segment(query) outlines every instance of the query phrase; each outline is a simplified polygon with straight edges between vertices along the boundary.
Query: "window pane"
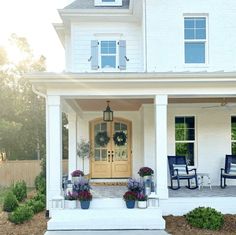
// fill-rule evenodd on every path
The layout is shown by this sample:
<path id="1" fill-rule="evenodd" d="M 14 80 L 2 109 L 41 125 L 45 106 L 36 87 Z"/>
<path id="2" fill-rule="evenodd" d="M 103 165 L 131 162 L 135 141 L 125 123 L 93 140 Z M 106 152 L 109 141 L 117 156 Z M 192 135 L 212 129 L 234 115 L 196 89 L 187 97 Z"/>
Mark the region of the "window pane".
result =
<path id="1" fill-rule="evenodd" d="M 185 43 L 185 63 L 205 63 L 205 43 L 191 43 L 187 42 L 189 43 Z"/>
<path id="2" fill-rule="evenodd" d="M 175 132 L 175 140 L 177 141 L 181 141 L 185 140 L 185 129 L 176 129 Z"/>
<path id="3" fill-rule="evenodd" d="M 186 127 L 189 128 L 194 128 L 195 127 L 194 122 L 194 117 L 186 117 L 185 119 Z"/>
<path id="4" fill-rule="evenodd" d="M 206 33 L 205 29 L 196 29 L 196 39 L 206 39 Z"/>
<path id="5" fill-rule="evenodd" d="M 232 116 L 231 119 L 231 138 L 232 140 L 236 140 L 236 117 L 234 116 Z"/>
<path id="6" fill-rule="evenodd" d="M 196 28 L 206 28 L 206 18 L 196 18 Z"/>
<path id="7" fill-rule="evenodd" d="M 185 18 L 184 23 L 185 30 L 187 28 L 194 28 L 194 18 Z"/>
<path id="8" fill-rule="evenodd" d="M 102 56 L 101 59 L 101 64 L 102 68 L 116 68 L 116 56 Z"/>
<path id="9" fill-rule="evenodd" d="M 233 142 L 232 145 L 232 154 L 235 155 L 236 155 L 236 142 Z"/>
<path id="10" fill-rule="evenodd" d="M 185 39 L 194 39 L 194 29 L 185 29 L 185 37 L 184 35 Z"/>
<path id="11" fill-rule="evenodd" d="M 115 2 L 115 0 L 102 0 L 102 2 Z"/>
<path id="12" fill-rule="evenodd" d="M 194 143 L 176 143 L 176 155 L 186 156 L 187 161 L 188 165 L 194 165 Z"/>

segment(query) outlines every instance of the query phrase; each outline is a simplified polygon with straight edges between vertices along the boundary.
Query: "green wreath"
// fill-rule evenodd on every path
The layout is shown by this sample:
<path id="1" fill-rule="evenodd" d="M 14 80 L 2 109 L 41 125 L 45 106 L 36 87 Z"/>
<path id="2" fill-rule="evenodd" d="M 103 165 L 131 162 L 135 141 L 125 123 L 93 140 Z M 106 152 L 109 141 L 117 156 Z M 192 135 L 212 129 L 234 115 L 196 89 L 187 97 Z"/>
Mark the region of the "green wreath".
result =
<path id="1" fill-rule="evenodd" d="M 108 143 L 110 139 L 108 136 L 106 131 L 102 132 L 98 132 L 96 136 L 95 135 L 95 140 L 96 144 L 102 147 L 106 146 Z"/>
<path id="2" fill-rule="evenodd" d="M 113 136 L 114 143 L 118 146 L 122 146 L 125 145 L 127 138 L 126 134 L 122 131 L 118 132 L 116 132 Z"/>

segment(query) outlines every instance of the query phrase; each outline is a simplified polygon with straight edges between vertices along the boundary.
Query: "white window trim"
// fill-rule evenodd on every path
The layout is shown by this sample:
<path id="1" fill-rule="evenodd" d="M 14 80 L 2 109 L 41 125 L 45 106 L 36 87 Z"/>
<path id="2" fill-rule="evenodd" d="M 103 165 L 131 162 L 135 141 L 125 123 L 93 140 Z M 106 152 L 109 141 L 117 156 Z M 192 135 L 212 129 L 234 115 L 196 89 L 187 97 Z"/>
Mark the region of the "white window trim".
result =
<path id="1" fill-rule="evenodd" d="M 119 71 L 118 67 L 119 63 L 119 54 L 118 41 L 120 41 L 116 38 L 108 37 L 104 38 L 101 38 L 97 41 L 99 42 L 98 49 L 98 59 L 99 71 L 106 72 L 114 72 Z M 115 41 L 116 43 L 116 68 L 102 68 L 101 63 L 101 55 L 102 57 L 101 50 L 101 41 Z"/>
<path id="2" fill-rule="evenodd" d="M 104 2 L 101 0 L 94 0 L 94 5 L 97 6 L 122 6 L 122 0 L 115 0 L 115 2 Z"/>
<path id="3" fill-rule="evenodd" d="M 184 67 L 191 68 L 200 68 L 204 67 L 205 68 L 209 66 L 209 52 L 208 33 L 209 28 L 208 24 L 209 19 L 208 14 L 184 14 L 183 17 L 183 34 L 182 32 L 183 38 L 183 61 Z M 195 18 L 199 18 L 204 17 L 206 20 L 206 39 L 185 39 L 185 31 L 184 22 L 185 18 L 192 18 L 190 17 Z M 185 63 L 185 42 L 204 42 L 205 44 L 205 63 Z"/>
<path id="4" fill-rule="evenodd" d="M 198 164 L 197 147 L 197 127 L 196 129 L 197 124 L 197 120 L 196 115 L 184 114 L 176 114 L 178 115 L 174 115 L 174 142 L 175 140 L 174 151 L 176 155 L 176 143 L 193 143 L 194 145 L 194 165 L 189 165 L 187 166 L 191 169 L 192 168 L 197 168 Z M 195 139 L 193 140 L 185 140 L 177 141 L 176 139 L 175 132 L 176 134 L 175 127 L 175 118 L 177 117 L 194 117 L 194 123 L 195 137 L 194 135 Z"/>

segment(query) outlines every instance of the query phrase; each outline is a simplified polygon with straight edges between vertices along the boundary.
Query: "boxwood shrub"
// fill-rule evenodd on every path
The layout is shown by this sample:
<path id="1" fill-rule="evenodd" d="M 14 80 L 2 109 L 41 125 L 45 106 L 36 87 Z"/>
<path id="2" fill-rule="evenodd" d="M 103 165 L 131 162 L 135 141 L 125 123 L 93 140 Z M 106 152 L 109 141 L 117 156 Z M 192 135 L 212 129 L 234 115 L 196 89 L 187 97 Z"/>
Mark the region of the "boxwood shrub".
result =
<path id="1" fill-rule="evenodd" d="M 3 210 L 7 212 L 11 212 L 15 210 L 18 206 L 18 202 L 16 196 L 12 193 L 14 192 L 10 191 L 5 195 L 3 202 Z"/>
<path id="2" fill-rule="evenodd" d="M 14 212 L 10 213 L 8 219 L 12 222 L 16 224 L 20 224 L 31 219 L 33 217 L 33 213 L 34 215 L 32 208 L 27 205 L 21 205 L 23 206 L 19 206 Z"/>
<path id="3" fill-rule="evenodd" d="M 38 192 L 34 197 L 33 200 L 38 201 L 40 201 L 44 203 L 45 205 L 46 203 L 46 196 L 45 195 Z"/>
<path id="4" fill-rule="evenodd" d="M 224 218 L 223 214 L 219 212 L 212 208 L 208 207 L 200 207 L 191 211 L 185 215 L 187 222 L 194 227 L 200 228 L 213 230 L 217 230 L 221 229 L 224 223 Z"/>
<path id="5" fill-rule="evenodd" d="M 39 201 L 32 199 L 28 201 L 27 200 L 26 205 L 28 205 L 33 210 L 34 214 L 38 213 L 44 210 L 45 208 L 45 203 L 41 202 L 43 201 L 37 200 Z"/>
<path id="6" fill-rule="evenodd" d="M 12 187 L 12 191 L 16 197 L 19 202 L 20 202 L 27 198 L 27 187 L 25 181 L 19 181 L 15 183 Z"/>

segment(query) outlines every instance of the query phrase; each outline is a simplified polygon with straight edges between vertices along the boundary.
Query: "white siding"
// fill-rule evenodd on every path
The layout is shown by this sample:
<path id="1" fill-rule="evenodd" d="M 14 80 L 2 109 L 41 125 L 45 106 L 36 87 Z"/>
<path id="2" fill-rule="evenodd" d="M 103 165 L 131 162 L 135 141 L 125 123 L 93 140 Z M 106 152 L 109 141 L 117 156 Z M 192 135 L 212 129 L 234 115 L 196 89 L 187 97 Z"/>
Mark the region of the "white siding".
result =
<path id="1" fill-rule="evenodd" d="M 148 57 L 148 72 L 173 71 L 200 71 L 205 70 L 209 71 L 226 70 L 236 70 L 236 47 L 234 46 L 236 38 L 236 18 L 235 14 L 236 10 L 236 0 L 228 0 L 227 3 L 222 0 L 173 0 L 169 1 L 163 0 L 147 0 L 147 37 L 148 43 L 147 47 Z M 184 14 L 189 14 L 187 13 L 208 15 L 209 22 L 208 27 L 208 65 L 205 65 L 196 67 L 189 65 L 184 65 Z"/>
<path id="2" fill-rule="evenodd" d="M 87 62 L 91 55 L 91 40 L 101 40 L 118 39 L 126 40 L 127 48 L 127 57 L 129 58 L 129 62 L 127 62 L 127 68 L 126 72 L 134 72 L 143 70 L 142 41 L 142 31 L 140 26 L 134 23 L 123 23 L 112 22 L 108 23 L 73 23 L 71 26 L 71 49 L 72 53 L 71 58 L 72 63 L 71 72 L 92 72 L 90 62 Z M 102 70 L 98 70 L 97 72 Z"/>

